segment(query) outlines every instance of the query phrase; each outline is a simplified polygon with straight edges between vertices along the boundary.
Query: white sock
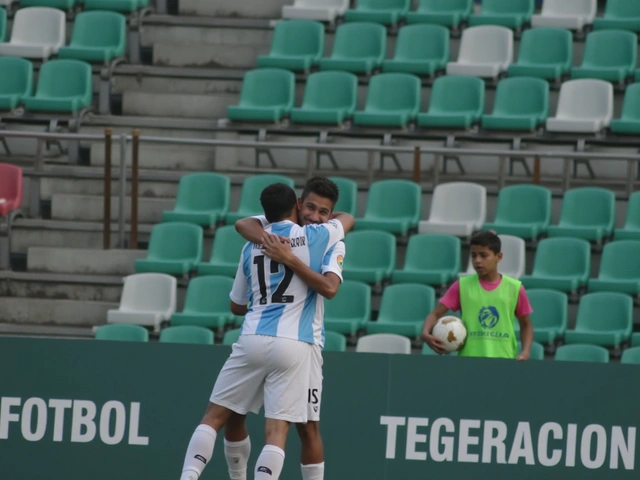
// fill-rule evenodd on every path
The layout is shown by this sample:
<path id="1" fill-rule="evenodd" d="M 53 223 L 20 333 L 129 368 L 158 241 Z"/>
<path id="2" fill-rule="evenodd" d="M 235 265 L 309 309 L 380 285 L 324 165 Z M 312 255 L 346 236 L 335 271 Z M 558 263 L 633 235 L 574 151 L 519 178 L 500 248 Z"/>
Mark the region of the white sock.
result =
<path id="1" fill-rule="evenodd" d="M 303 480 L 324 480 L 324 462 L 316 464 L 301 465 L 302 477 Z"/>
<path id="2" fill-rule="evenodd" d="M 256 466 L 254 480 L 278 480 L 284 464 L 285 452 L 277 446 L 271 445 L 265 445 L 257 461 Z"/>
<path id="3" fill-rule="evenodd" d="M 188 446 L 182 471 L 181 480 L 197 480 L 201 474 L 206 465 L 210 460 L 212 456 L 217 433 L 214 429 L 207 425 L 201 424 L 195 430 Z"/>
<path id="4" fill-rule="evenodd" d="M 247 466 L 251 449 L 251 443 L 248 435 L 244 440 L 236 442 L 231 442 L 224 439 L 224 450 L 229 472 L 230 480 L 247 480 Z"/>

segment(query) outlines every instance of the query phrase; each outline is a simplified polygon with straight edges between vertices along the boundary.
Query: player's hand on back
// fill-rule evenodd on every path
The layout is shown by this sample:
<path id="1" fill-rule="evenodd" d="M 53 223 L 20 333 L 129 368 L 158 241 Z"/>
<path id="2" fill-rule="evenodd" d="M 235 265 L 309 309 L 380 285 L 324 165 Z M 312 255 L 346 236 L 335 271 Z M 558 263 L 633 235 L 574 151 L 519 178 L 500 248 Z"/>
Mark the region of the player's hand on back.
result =
<path id="1" fill-rule="evenodd" d="M 289 240 L 283 241 L 283 237 L 265 233 L 262 239 L 262 251 L 273 260 L 279 263 L 285 264 L 290 261 L 293 256 Z"/>
<path id="2" fill-rule="evenodd" d="M 422 338 L 429 347 L 437 353 L 442 355 L 449 353 L 445 350 L 443 341 L 441 339 L 434 336 L 429 333 L 423 332 L 421 336 Z"/>

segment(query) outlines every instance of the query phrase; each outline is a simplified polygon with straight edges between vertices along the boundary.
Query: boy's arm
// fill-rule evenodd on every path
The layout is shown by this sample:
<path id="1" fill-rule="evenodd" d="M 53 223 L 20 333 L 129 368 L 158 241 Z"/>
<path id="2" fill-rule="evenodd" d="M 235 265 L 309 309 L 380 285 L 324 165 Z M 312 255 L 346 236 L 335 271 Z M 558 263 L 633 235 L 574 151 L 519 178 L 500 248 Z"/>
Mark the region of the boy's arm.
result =
<path id="1" fill-rule="evenodd" d="M 530 352 L 532 344 L 534 337 L 533 327 L 530 320 L 530 316 L 528 313 L 527 315 L 519 316 L 517 318 L 520 325 L 520 335 L 522 347 L 522 352 L 515 358 L 520 361 L 525 360 L 529 360 L 530 356 Z"/>
<path id="2" fill-rule="evenodd" d="M 242 219 L 235 222 L 235 227 L 238 233 L 242 236 L 248 241 L 258 244 L 261 242 L 262 237 L 264 234 L 263 222 L 259 218 L 253 217 L 249 217 Z"/>
<path id="3" fill-rule="evenodd" d="M 442 355 L 448 353 L 444 348 L 444 344 L 441 339 L 436 337 L 431 334 L 433 328 L 437 322 L 449 309 L 448 307 L 441 303 L 438 303 L 434 310 L 426 317 L 422 332 L 421 337 L 429 346 L 433 350 L 437 353 Z"/>

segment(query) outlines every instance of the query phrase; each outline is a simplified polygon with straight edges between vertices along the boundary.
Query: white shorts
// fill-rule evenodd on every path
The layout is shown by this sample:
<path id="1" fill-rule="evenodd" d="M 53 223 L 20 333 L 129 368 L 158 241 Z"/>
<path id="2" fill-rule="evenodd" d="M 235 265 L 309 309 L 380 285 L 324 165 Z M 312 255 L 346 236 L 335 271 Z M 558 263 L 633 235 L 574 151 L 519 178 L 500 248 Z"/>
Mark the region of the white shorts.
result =
<path id="1" fill-rule="evenodd" d="M 323 375 L 322 371 L 323 363 L 322 350 L 318 345 L 314 345 L 310 363 L 309 387 L 308 394 L 307 413 L 308 421 L 320 421 L 320 413 L 322 393 Z"/>
<path id="2" fill-rule="evenodd" d="M 252 412 L 257 414 L 264 402 L 265 417 L 295 423 L 305 423 L 307 419 L 307 403 L 310 375 L 310 364 L 315 346 L 309 343 L 286 338 L 260 335 L 242 335 L 233 346 L 233 350 L 219 374 L 209 401 L 243 415 Z"/>

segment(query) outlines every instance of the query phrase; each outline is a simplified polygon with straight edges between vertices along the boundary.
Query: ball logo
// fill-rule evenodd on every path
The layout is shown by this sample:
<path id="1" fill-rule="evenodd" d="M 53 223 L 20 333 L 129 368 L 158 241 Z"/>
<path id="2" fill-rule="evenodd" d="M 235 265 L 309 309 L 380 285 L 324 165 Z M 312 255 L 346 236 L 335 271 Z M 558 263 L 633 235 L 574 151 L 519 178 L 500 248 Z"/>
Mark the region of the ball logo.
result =
<path id="1" fill-rule="evenodd" d="M 499 314 L 497 310 L 494 306 L 481 307 L 478 315 L 478 319 L 482 327 L 489 329 L 494 327 L 499 321 Z"/>
<path id="2" fill-rule="evenodd" d="M 340 254 L 337 258 L 337 263 L 341 270 L 343 269 L 343 256 L 341 255 Z"/>

